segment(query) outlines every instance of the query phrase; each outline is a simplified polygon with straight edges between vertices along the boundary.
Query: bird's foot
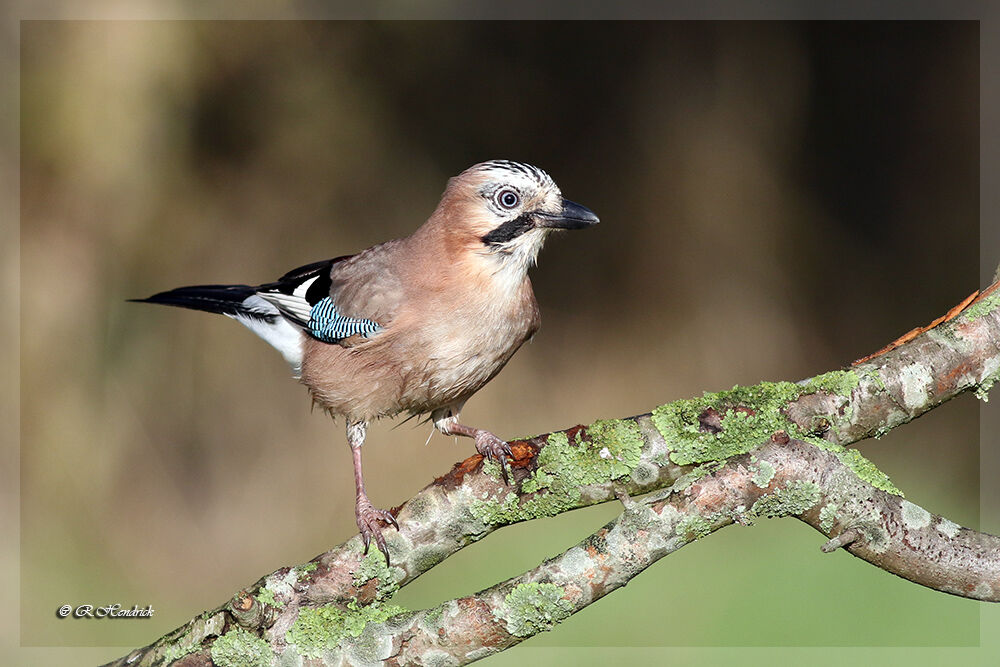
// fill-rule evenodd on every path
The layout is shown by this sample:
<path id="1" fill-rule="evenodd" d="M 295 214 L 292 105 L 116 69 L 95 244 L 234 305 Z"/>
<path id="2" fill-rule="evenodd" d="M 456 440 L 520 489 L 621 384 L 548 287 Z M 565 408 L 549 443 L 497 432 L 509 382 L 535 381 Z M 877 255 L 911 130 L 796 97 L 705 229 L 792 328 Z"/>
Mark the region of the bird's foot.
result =
<path id="1" fill-rule="evenodd" d="M 478 429 L 474 436 L 477 451 L 489 461 L 496 459 L 500 466 L 503 480 L 505 484 L 509 485 L 507 458 L 513 456 L 512 451 L 508 443 L 488 431 Z"/>
<path id="2" fill-rule="evenodd" d="M 378 509 L 373 506 L 366 496 L 362 495 L 358 497 L 356 504 L 356 521 L 365 547 L 364 554 L 368 554 L 370 544 L 373 538 L 378 548 L 385 556 L 387 566 L 391 563 L 384 536 L 382 535 L 383 525 L 387 527 L 391 525 L 398 530 L 399 526 L 394 516 L 387 510 Z"/>

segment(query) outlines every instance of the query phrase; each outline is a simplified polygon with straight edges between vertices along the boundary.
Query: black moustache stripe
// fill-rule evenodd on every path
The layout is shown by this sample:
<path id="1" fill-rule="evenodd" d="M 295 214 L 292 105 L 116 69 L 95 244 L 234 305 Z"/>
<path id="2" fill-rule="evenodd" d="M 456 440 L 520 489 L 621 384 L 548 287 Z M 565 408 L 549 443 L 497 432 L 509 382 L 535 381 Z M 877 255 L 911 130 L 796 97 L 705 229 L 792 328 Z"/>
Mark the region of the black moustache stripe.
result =
<path id="1" fill-rule="evenodd" d="M 530 213 L 525 213 L 518 217 L 503 223 L 498 227 L 480 238 L 484 244 L 494 246 L 506 243 L 516 238 L 534 227 Z"/>

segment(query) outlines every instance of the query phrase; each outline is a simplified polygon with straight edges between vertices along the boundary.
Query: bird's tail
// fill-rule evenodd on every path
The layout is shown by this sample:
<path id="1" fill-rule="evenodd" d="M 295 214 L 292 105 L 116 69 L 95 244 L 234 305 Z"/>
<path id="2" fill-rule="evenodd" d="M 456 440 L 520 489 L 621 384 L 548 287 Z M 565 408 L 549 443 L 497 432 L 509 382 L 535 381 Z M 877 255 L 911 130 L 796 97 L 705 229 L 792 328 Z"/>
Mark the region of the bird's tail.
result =
<path id="1" fill-rule="evenodd" d="M 144 299 L 132 299 L 132 301 L 168 305 L 227 315 L 241 323 L 274 347 L 281 353 L 297 375 L 301 367 L 303 348 L 303 335 L 301 329 L 284 317 L 276 306 L 258 295 L 259 288 L 245 285 L 202 285 L 178 288 L 156 294 Z"/>
<path id="2" fill-rule="evenodd" d="M 133 299 L 129 301 L 168 305 L 228 315 L 234 317 L 254 317 L 263 319 L 277 314 L 277 310 L 254 308 L 258 299 L 249 299 L 256 294 L 257 288 L 245 285 L 202 285 L 182 287 L 158 293 L 144 299 Z"/>

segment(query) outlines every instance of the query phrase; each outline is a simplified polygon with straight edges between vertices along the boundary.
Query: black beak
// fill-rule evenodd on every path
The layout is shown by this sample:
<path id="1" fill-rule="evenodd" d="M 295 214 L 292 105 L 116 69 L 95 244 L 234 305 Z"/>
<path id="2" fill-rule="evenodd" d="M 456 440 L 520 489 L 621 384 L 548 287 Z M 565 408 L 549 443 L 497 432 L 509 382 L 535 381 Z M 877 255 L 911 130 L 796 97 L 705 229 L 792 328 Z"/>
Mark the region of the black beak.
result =
<path id="1" fill-rule="evenodd" d="M 568 229 L 580 229 L 592 226 L 598 223 L 599 219 L 592 211 L 585 207 L 563 198 L 561 211 L 558 215 L 541 212 L 534 213 L 537 226 L 549 228 Z"/>

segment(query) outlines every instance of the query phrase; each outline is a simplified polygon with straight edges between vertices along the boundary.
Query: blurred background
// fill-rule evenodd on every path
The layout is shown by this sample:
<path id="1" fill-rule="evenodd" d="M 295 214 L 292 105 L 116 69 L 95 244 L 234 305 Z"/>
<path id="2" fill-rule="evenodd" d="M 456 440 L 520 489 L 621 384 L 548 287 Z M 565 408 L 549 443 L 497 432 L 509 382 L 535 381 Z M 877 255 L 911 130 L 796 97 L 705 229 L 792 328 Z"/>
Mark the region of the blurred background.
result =
<path id="1" fill-rule="evenodd" d="M 266 282 L 295 267 L 410 233 L 433 211 L 447 178 L 478 161 L 504 157 L 546 168 L 567 195 L 601 215 L 599 228 L 552 237 L 532 275 L 543 318 L 542 330 L 465 409 L 466 420 L 512 438 L 645 411 L 663 402 L 764 379 L 795 380 L 843 366 L 941 314 L 979 286 L 979 34 L 976 22 L 814 23 L 122 22 L 23 22 L 21 35 L 21 645 L 99 646 L 108 660 L 163 634 L 280 566 L 303 562 L 355 534 L 351 464 L 341 425 L 316 411 L 277 353 L 240 326 L 220 316 L 124 302 L 183 284 Z M 972 646 L 979 643 L 979 604 L 923 589 L 843 554 L 821 555 L 822 536 L 792 519 L 724 530 L 659 562 L 628 586 L 548 632 L 489 664 L 564 659 L 575 647 L 740 646 Z M 862 448 L 913 501 L 965 525 L 978 526 L 978 412 L 976 399 L 967 395 Z M 610 504 L 502 530 L 448 560 L 399 594 L 397 603 L 418 609 L 492 585 L 570 547 L 618 513 Z M 429 426 L 374 425 L 365 449 L 367 484 L 373 503 L 394 507 L 474 449 L 436 434 L 425 447 Z M 152 604 L 154 618 L 130 623 L 57 620 L 61 603 Z"/>

